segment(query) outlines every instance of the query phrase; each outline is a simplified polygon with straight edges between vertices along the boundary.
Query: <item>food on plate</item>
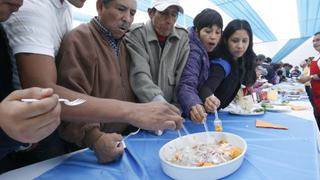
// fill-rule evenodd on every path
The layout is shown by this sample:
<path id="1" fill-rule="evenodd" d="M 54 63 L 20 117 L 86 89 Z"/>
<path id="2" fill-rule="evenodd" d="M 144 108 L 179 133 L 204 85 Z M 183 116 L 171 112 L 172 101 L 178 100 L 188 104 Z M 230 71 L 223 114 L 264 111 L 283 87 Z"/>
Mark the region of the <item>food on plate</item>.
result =
<path id="1" fill-rule="evenodd" d="M 264 112 L 266 110 L 263 108 L 256 108 L 258 109 L 254 109 L 253 112 L 259 113 L 260 112 Z"/>
<path id="2" fill-rule="evenodd" d="M 296 99 L 298 99 L 302 96 L 298 95 L 288 95 L 287 98 Z"/>
<path id="3" fill-rule="evenodd" d="M 290 102 L 288 100 L 284 100 L 280 103 L 283 105 L 288 105 Z"/>
<path id="4" fill-rule="evenodd" d="M 292 95 L 299 95 L 306 92 L 305 91 L 304 89 L 291 89 L 293 90 L 289 91 L 289 94 Z"/>
<path id="5" fill-rule="evenodd" d="M 252 96 L 251 95 L 247 95 L 247 96 L 240 97 L 237 101 L 236 103 L 240 106 L 240 108 L 246 111 L 251 111 L 254 106 L 254 101 Z"/>
<path id="6" fill-rule="evenodd" d="M 264 109 L 273 108 L 275 107 L 273 106 L 289 106 L 290 102 L 291 101 L 285 100 L 283 100 L 279 102 L 280 101 L 274 102 L 273 102 L 266 100 L 267 101 L 263 101 L 262 100 L 261 105 Z"/>
<path id="7" fill-rule="evenodd" d="M 238 115 L 245 114 L 259 114 L 264 113 L 264 109 L 259 105 L 254 103 L 254 101 L 252 95 L 246 95 L 248 96 L 244 96 L 237 99 L 234 104 L 233 107 L 229 112 L 233 114 L 240 114 Z"/>
<path id="8" fill-rule="evenodd" d="M 251 111 L 247 111 L 240 109 L 233 109 L 229 110 L 229 112 L 230 114 L 239 115 L 251 116 L 252 115 L 261 115 L 265 113 L 265 112 L 264 108 L 262 111 L 262 108 L 256 108 L 258 109 L 253 108 Z"/>
<path id="9" fill-rule="evenodd" d="M 278 91 L 276 90 L 269 90 L 267 93 L 267 99 L 271 101 L 276 101 L 278 98 Z"/>
<path id="10" fill-rule="evenodd" d="M 229 156 L 233 159 L 237 157 L 242 153 L 242 149 L 239 147 L 232 147 L 231 150 L 226 152 L 228 155 L 229 153 Z"/>
<path id="11" fill-rule="evenodd" d="M 200 167 L 213 166 L 214 164 L 210 162 L 202 162 L 204 163 L 200 163 L 198 166 Z"/>
<path id="12" fill-rule="evenodd" d="M 273 108 L 274 106 L 270 103 L 261 103 L 261 105 L 264 109 L 269 108 Z"/>
<path id="13" fill-rule="evenodd" d="M 222 132 L 218 132 L 208 131 L 210 132 L 205 132 L 189 134 L 170 141 L 163 145 L 159 151 L 159 155 L 163 172 L 173 179 L 193 180 L 196 179 L 220 179 L 229 175 L 237 170 L 241 165 L 247 151 L 247 142 L 241 137 L 232 133 Z M 210 162 L 210 158 L 215 160 Z M 221 163 L 216 162 L 215 161 L 220 161 Z M 223 157 L 223 159 L 219 158 Z"/>
<path id="14" fill-rule="evenodd" d="M 215 124 L 215 131 L 218 132 L 222 132 L 223 130 L 222 125 L 220 124 Z"/>
<path id="15" fill-rule="evenodd" d="M 234 103 L 233 107 L 229 112 L 233 114 L 247 114 L 251 115 L 256 114 L 260 114 L 264 113 L 265 110 L 258 104 L 255 104 L 252 95 L 248 95 L 246 96 L 240 97 L 240 98 L 235 101 L 234 100 L 235 104 Z"/>
<path id="16" fill-rule="evenodd" d="M 258 104 L 255 104 L 253 108 L 249 110 L 242 109 L 240 106 L 234 106 L 231 110 L 230 108 L 229 113 L 237 115 L 260 115 L 265 113 L 265 108 Z"/>
<path id="17" fill-rule="evenodd" d="M 278 90 L 279 94 L 286 95 L 301 95 L 305 93 L 306 93 L 304 88 L 295 88 L 297 87 L 293 88 L 292 87 L 292 86 L 289 87 L 281 87 L 283 88 L 278 87 Z M 294 87 L 296 85 L 293 86 Z"/>
<path id="18" fill-rule="evenodd" d="M 193 167 L 197 167 L 212 166 L 220 164 L 231 160 L 234 159 L 240 155 L 243 151 L 240 147 L 234 146 L 229 143 L 225 140 L 221 140 L 217 142 L 211 142 L 213 143 L 199 144 L 190 146 L 186 146 L 175 150 L 172 157 L 168 159 L 168 161 L 178 165 Z"/>
<path id="19" fill-rule="evenodd" d="M 292 91 L 288 93 L 291 95 L 299 95 L 301 93 L 296 91 Z"/>

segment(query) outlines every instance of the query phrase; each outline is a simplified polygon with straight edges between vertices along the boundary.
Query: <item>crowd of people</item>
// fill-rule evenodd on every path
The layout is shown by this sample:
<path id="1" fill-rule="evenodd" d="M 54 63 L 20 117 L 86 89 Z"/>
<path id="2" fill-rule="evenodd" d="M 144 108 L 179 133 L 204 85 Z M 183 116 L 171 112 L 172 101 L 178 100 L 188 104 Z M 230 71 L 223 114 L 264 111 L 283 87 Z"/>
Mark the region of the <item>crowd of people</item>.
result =
<path id="1" fill-rule="evenodd" d="M 115 160 L 123 154 L 122 136 L 139 128 L 161 135 L 166 129 L 178 129 L 182 127 L 183 117 L 189 118 L 196 123 L 202 123 L 206 118 L 207 114 L 228 106 L 241 88 L 246 87 L 257 91 L 268 86 L 257 84 L 257 79 L 265 78 L 271 84 L 279 83 L 287 78 L 298 77 L 301 82 L 306 83 L 311 80 L 311 84 L 305 84 L 307 92 L 314 95 L 315 117 L 320 118 L 320 99 L 317 91 L 319 84 L 319 59 L 315 58 L 311 61 L 309 73 L 306 69 L 308 62 L 302 63 L 303 73 L 296 66 L 291 72 L 289 64 L 271 64 L 271 59 L 261 55 L 256 56 L 253 50 L 253 33 L 249 23 L 241 19 L 234 19 L 223 28 L 223 19 L 217 11 L 207 8 L 195 16 L 192 27 L 187 30 L 175 25 L 179 14 L 185 12 L 178 0 L 153 0 L 148 10 L 149 20 L 145 23 L 132 24 L 137 10 L 137 0 L 96 0 L 97 15 L 88 22 L 72 29 L 72 18 L 71 5 L 81 9 L 86 0 L 50 0 L 46 1 L 32 0 L 0 0 L 0 69 L 0 141 L 0 173 L 86 147 L 93 150 L 99 163 L 107 163 Z M 59 103 L 59 97 L 70 99 L 81 98 L 87 100 L 83 104 L 71 107 Z M 320 52 L 320 34 L 315 34 L 314 47 Z M 30 103 L 19 101 L 24 98 L 34 98 L 40 101 Z"/>
<path id="2" fill-rule="evenodd" d="M 258 77 L 268 80 L 268 83 L 275 84 L 279 84 L 279 83 L 287 81 L 291 79 L 296 79 L 301 76 L 302 73 L 301 68 L 303 69 L 303 67 L 295 66 L 290 65 L 292 64 L 279 62 L 280 63 L 272 63 L 272 59 L 268 57 L 266 57 L 262 54 L 258 54 L 256 59 L 257 65 L 257 71 L 259 71 L 260 76 Z M 305 60 L 302 62 L 308 63 L 309 61 L 310 60 Z"/>

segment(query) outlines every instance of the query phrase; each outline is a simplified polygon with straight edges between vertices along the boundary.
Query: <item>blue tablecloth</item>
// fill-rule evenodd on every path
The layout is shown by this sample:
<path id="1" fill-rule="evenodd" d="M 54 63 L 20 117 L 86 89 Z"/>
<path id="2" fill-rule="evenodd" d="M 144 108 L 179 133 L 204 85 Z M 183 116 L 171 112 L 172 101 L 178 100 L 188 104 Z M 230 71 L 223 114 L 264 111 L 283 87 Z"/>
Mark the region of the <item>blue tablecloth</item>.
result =
<path id="1" fill-rule="evenodd" d="M 316 127 L 314 122 L 291 116 L 284 114 L 267 112 L 266 114 L 258 116 L 238 116 L 225 113 L 220 113 L 220 117 L 223 121 L 224 131 L 236 134 L 244 138 L 248 144 L 248 149 L 243 163 L 237 171 L 223 179 L 233 179 L 237 180 L 242 179 L 252 179 L 256 180 L 263 179 L 279 179 L 316 180 L 320 178 L 317 143 L 316 138 Z M 160 180 L 171 179 L 162 172 L 158 154 L 159 150 L 164 144 L 173 139 L 178 137 L 177 131 L 167 131 L 160 137 L 156 136 L 144 131 L 131 137 L 126 140 L 127 149 L 123 155 L 118 161 L 105 165 L 97 164 L 94 153 L 90 150 L 85 151 L 74 155 L 53 169 L 41 175 L 38 179 L 102 179 L 106 180 L 117 179 L 126 180 L 145 179 Z M 255 119 L 261 119 L 273 123 L 277 123 L 288 127 L 288 130 L 282 130 L 259 128 L 255 127 Z M 188 120 L 185 124 L 190 133 L 205 131 L 202 125 L 195 124 Z M 213 122 L 214 116 L 210 115 L 208 119 L 209 130 L 213 130 Z"/>

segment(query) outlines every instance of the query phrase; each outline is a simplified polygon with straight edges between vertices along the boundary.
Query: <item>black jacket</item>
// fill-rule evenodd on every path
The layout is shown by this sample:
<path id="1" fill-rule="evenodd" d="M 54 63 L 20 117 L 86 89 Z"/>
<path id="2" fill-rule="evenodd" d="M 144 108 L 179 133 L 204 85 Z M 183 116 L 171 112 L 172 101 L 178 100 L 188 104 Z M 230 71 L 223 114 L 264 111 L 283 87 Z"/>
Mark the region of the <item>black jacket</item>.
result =
<path id="1" fill-rule="evenodd" d="M 8 136 L 6 134 L 1 128 L 0 131 L 0 159 L 1 159 L 7 155 L 9 153 L 13 152 L 18 149 L 21 145 L 27 145 L 20 142 L 16 141 L 12 139 Z"/>
<path id="2" fill-rule="evenodd" d="M 204 103 L 206 98 L 213 94 L 220 100 L 220 105 L 219 109 L 224 108 L 230 104 L 230 103 L 235 97 L 241 86 L 241 82 L 243 82 L 244 76 L 244 69 L 242 64 L 240 63 L 235 63 L 235 64 L 231 66 L 231 70 L 229 74 L 225 77 L 226 73 L 224 69 L 221 65 L 215 64 L 211 64 L 210 69 L 210 73 L 209 77 L 204 84 L 200 89 L 200 96 Z"/>
<path id="3" fill-rule="evenodd" d="M 0 23 L 0 101 L 1 101 L 8 95 L 13 91 L 12 80 L 11 66 L 9 50 L 8 42 L 5 31 L 4 30 Z M 15 150 L 21 145 L 23 145 L 23 144 L 14 140 L 7 136 L 5 132 L 3 132 L 1 128 L 0 131 L 0 159 L 4 157 L 7 154 Z"/>
<path id="4" fill-rule="evenodd" d="M 12 78 L 11 64 L 10 59 L 8 42 L 5 31 L 4 30 L 0 23 L 0 101 L 1 101 L 9 94 L 13 91 Z"/>

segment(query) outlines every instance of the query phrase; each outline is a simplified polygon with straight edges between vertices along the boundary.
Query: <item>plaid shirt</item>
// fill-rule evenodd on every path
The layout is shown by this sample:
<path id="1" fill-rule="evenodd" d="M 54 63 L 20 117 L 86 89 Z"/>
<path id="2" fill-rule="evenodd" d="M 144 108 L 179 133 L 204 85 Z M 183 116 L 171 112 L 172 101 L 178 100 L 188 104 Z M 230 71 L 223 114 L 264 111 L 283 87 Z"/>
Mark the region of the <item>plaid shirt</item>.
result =
<path id="1" fill-rule="evenodd" d="M 120 49 L 120 41 L 113 38 L 112 34 L 107 28 L 102 25 L 98 17 L 97 16 L 92 19 L 92 20 L 96 26 L 97 26 L 99 31 L 101 32 L 103 37 L 110 45 L 118 57 L 119 57 Z"/>

